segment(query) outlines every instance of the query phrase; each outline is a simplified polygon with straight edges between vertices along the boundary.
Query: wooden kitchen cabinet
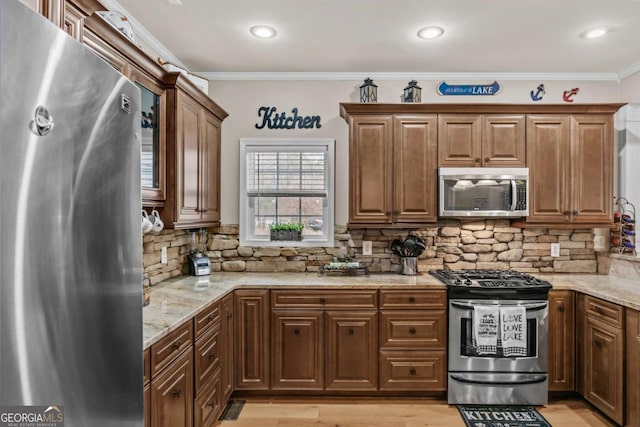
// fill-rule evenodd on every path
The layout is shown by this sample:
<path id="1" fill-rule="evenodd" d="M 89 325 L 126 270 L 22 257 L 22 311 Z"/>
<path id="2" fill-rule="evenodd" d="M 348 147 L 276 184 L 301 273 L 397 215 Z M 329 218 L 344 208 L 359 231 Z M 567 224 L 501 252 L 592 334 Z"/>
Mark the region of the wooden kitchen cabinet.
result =
<path id="1" fill-rule="evenodd" d="M 354 115 L 350 119 L 350 224 L 416 224 L 436 221 L 437 124 L 435 115 Z"/>
<path id="2" fill-rule="evenodd" d="M 326 358 L 325 390 L 333 391 L 350 391 L 377 390 L 378 386 L 378 311 L 361 310 L 363 311 L 327 311 Z"/>
<path id="3" fill-rule="evenodd" d="M 582 344 L 579 348 L 581 352 L 580 371 L 582 379 L 578 389 L 586 399 L 608 416 L 619 424 L 623 423 L 625 405 L 623 400 L 624 380 L 624 308 L 619 306 L 590 296 L 580 295 L 579 312 L 583 314 L 581 321 Z"/>
<path id="4" fill-rule="evenodd" d="M 625 386 L 626 394 L 625 407 L 626 405 L 625 426 L 632 427 L 640 427 L 640 312 L 626 308 L 626 356 L 625 360 L 626 364 L 626 382 Z"/>
<path id="5" fill-rule="evenodd" d="M 272 378 L 270 387 L 274 390 L 284 389 L 289 390 L 299 389 L 304 390 L 324 390 L 324 312 L 316 310 L 272 310 L 272 333 L 271 338 L 272 346 L 271 353 L 272 365 L 271 370 Z"/>
<path id="6" fill-rule="evenodd" d="M 380 290 L 380 298 L 381 302 L 379 336 L 380 349 L 379 358 L 380 381 L 379 390 L 410 391 L 445 391 L 447 374 L 446 358 L 447 340 L 446 291 L 440 290 Z"/>
<path id="7" fill-rule="evenodd" d="M 270 390 L 270 339 L 269 290 L 236 290 L 235 294 L 234 313 L 235 323 L 234 378 L 236 390 Z"/>
<path id="8" fill-rule="evenodd" d="M 169 228 L 194 228 L 218 225 L 220 218 L 220 156 L 221 122 L 228 114 L 205 95 L 191 82 L 180 73 L 168 73 L 165 77 L 167 92 L 168 125 L 167 148 L 167 169 L 173 172 L 167 175 L 167 205 L 162 215 L 165 225 L 169 224 Z"/>
<path id="9" fill-rule="evenodd" d="M 551 290 L 548 297 L 549 303 L 549 335 L 548 339 L 549 347 L 548 373 L 549 391 L 563 391 L 567 392 L 575 390 L 575 331 L 575 297 L 573 291 Z"/>
<path id="10" fill-rule="evenodd" d="M 223 405 L 227 402 L 231 395 L 234 385 L 233 381 L 234 353 L 234 293 L 229 293 L 221 300 L 221 328 L 220 339 L 221 379 L 221 394 Z"/>
<path id="11" fill-rule="evenodd" d="M 151 427 L 193 427 L 193 353 L 191 347 L 186 351 L 151 381 Z"/>
<path id="12" fill-rule="evenodd" d="M 194 403 L 194 427 L 210 427 L 215 425 L 224 406 L 224 402 L 221 396 L 221 371 L 219 367 L 212 375 L 206 387 L 196 396 Z"/>
<path id="13" fill-rule="evenodd" d="M 587 226 L 608 226 L 612 225 L 613 144 L 612 115 L 528 115 L 527 120 L 527 163 L 530 175 L 530 214 L 527 218 L 527 223 L 546 224 L 561 224 Z"/>
<path id="14" fill-rule="evenodd" d="M 55 25 L 63 29 L 64 17 L 64 0 L 21 0 L 21 2 L 48 19 Z"/>
<path id="15" fill-rule="evenodd" d="M 439 114 L 438 119 L 438 167 L 525 167 L 525 114 L 517 114 L 487 115 L 474 114 Z"/>

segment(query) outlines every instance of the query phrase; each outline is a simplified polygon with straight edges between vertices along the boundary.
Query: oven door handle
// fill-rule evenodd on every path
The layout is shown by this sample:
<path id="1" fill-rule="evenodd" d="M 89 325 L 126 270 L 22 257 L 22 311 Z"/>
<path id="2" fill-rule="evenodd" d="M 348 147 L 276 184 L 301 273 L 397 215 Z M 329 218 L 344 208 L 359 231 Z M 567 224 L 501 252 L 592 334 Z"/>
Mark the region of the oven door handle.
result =
<path id="1" fill-rule="evenodd" d="M 528 311 L 535 311 L 543 309 L 547 307 L 548 303 L 544 302 L 544 303 L 521 304 L 503 305 L 502 306 L 520 306 L 524 307 Z M 472 310 L 475 304 L 456 302 L 458 301 L 451 301 L 450 303 L 453 307 L 460 308 L 468 310 Z M 501 305 L 496 305 L 499 307 Z"/>
<path id="2" fill-rule="evenodd" d="M 548 379 L 546 375 L 532 376 L 526 379 L 518 380 L 506 381 L 502 380 L 497 381 L 483 380 L 477 380 L 454 374 L 450 374 L 450 378 L 459 382 L 470 384 L 495 385 L 516 385 L 537 384 L 543 382 Z"/>

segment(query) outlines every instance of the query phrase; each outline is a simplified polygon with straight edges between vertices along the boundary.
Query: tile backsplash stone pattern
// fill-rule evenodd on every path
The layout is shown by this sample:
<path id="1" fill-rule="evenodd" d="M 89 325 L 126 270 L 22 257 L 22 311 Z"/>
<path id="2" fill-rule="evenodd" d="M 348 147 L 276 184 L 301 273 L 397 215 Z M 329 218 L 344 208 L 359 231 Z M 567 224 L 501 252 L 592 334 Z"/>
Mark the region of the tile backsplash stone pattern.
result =
<path id="1" fill-rule="evenodd" d="M 594 250 L 592 229 L 524 229 L 512 227 L 509 220 L 484 220 L 464 221 L 446 220 L 436 226 L 410 230 L 425 240 L 427 248 L 418 260 L 418 271 L 441 268 L 458 269 L 512 269 L 527 272 L 538 272 L 595 273 L 597 269 L 596 255 Z M 239 245 L 239 230 L 237 225 L 222 225 L 217 232 L 209 234 L 207 255 L 211 258 L 213 271 L 256 272 L 315 272 L 322 265 L 335 260 L 340 246 L 352 239 L 356 246 L 352 250 L 352 259 L 369 266 L 370 272 L 400 272 L 400 258 L 391 253 L 389 246 L 393 238 L 404 238 L 410 229 L 348 229 L 343 226 L 336 226 L 335 247 L 328 248 L 280 247 L 244 247 Z M 373 252 L 371 256 L 362 256 L 362 240 L 372 240 Z M 553 259 L 550 255 L 550 243 L 560 243 L 560 256 Z"/>
<path id="2" fill-rule="evenodd" d="M 150 233 L 143 235 L 143 266 L 145 283 L 148 279 L 148 285 L 154 285 L 163 281 L 163 280 L 183 274 L 186 257 L 190 248 L 190 238 L 185 230 L 164 230 L 157 234 Z M 167 246 L 167 264 L 161 264 L 161 247 Z"/>

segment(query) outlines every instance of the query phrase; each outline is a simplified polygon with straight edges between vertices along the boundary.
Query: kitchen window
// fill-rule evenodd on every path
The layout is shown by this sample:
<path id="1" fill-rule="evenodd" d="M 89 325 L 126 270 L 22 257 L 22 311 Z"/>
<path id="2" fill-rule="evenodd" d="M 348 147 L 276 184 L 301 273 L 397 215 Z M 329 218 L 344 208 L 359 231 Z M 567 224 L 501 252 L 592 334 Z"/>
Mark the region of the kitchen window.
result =
<path id="1" fill-rule="evenodd" d="M 240 243 L 244 246 L 297 246 L 301 247 L 334 245 L 334 139 L 240 139 Z M 304 226 L 301 241 L 270 241 L 270 225 L 284 223 L 299 223 Z"/>

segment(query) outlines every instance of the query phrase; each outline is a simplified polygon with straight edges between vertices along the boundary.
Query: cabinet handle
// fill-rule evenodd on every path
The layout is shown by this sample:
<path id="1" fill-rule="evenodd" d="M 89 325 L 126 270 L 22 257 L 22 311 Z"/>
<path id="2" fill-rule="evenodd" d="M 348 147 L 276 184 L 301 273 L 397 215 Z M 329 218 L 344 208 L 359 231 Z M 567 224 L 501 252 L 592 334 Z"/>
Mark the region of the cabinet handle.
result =
<path id="1" fill-rule="evenodd" d="M 229 313 L 228 312 L 226 316 L 229 320 L 230 319 L 232 318 L 232 313 L 230 312 Z"/>
<path id="2" fill-rule="evenodd" d="M 575 216 L 576 216 L 580 213 L 576 210 L 574 210 L 573 212 L 572 210 L 572 215 Z"/>
<path id="3" fill-rule="evenodd" d="M 201 212 L 205 213 L 209 211 L 207 209 L 203 209 L 202 208 Z"/>
<path id="4" fill-rule="evenodd" d="M 294 328 L 294 333 L 295 335 L 299 335 L 300 333 L 300 331 L 297 327 L 295 330 Z"/>
<path id="5" fill-rule="evenodd" d="M 215 352 L 211 352 L 206 355 L 211 359 L 215 358 L 216 356 Z"/>
<path id="6" fill-rule="evenodd" d="M 601 349 L 603 347 L 603 343 L 599 340 L 595 340 L 595 343 L 596 347 L 597 347 Z"/>
<path id="7" fill-rule="evenodd" d="M 347 332 L 349 335 L 353 335 L 354 333 L 354 332 L 353 328 L 349 328 L 347 331 Z"/>
<path id="8" fill-rule="evenodd" d="M 173 397 L 178 398 L 181 396 L 181 389 L 177 389 L 172 392 Z"/>
<path id="9" fill-rule="evenodd" d="M 486 163 L 490 162 L 490 158 L 488 157 L 487 156 L 484 160 L 485 164 Z"/>
<path id="10" fill-rule="evenodd" d="M 559 306 L 558 308 L 558 312 L 559 311 L 564 313 L 565 311 L 565 307 L 563 306 Z"/>
<path id="11" fill-rule="evenodd" d="M 411 296 L 410 298 L 409 296 L 409 302 L 411 303 L 415 303 L 415 297 Z"/>
<path id="12" fill-rule="evenodd" d="M 215 319 L 215 316 L 212 314 L 208 316 L 208 321 L 211 322 Z"/>
<path id="13" fill-rule="evenodd" d="M 411 368 L 410 370 L 410 374 L 411 376 L 415 376 L 416 374 L 417 373 L 415 368 Z"/>
<path id="14" fill-rule="evenodd" d="M 326 302 L 326 298 L 323 297 L 322 296 L 319 300 L 321 304 L 325 304 Z"/>
<path id="15" fill-rule="evenodd" d="M 181 346 L 181 341 L 177 340 L 179 341 L 173 342 L 175 343 L 171 346 L 176 350 L 178 350 Z"/>
<path id="16" fill-rule="evenodd" d="M 602 310 L 598 306 L 594 306 L 593 309 L 594 312 L 598 314 L 602 314 Z"/>
<path id="17" fill-rule="evenodd" d="M 211 402 L 206 405 L 211 407 L 212 407 L 212 408 L 216 406 L 214 401 Z"/>
<path id="18" fill-rule="evenodd" d="M 481 158 L 480 157 L 476 157 L 478 158 L 475 158 L 475 163 L 479 163 L 481 162 Z"/>
<path id="19" fill-rule="evenodd" d="M 410 334 L 415 335 L 416 333 L 416 329 L 414 328 L 412 328 L 409 330 Z"/>

